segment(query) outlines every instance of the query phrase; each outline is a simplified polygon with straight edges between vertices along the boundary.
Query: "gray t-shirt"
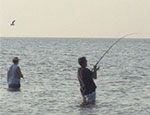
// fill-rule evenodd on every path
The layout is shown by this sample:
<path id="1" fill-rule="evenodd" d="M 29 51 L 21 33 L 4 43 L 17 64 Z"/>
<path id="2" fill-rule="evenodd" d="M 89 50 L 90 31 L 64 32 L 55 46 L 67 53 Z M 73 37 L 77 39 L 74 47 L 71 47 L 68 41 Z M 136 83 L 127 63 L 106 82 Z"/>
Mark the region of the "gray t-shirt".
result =
<path id="1" fill-rule="evenodd" d="M 11 66 L 8 71 L 7 76 L 7 81 L 8 85 L 12 85 L 17 84 L 15 85 L 20 84 L 20 77 L 17 72 L 17 71 L 19 68 L 19 66 L 15 64 L 11 65 Z"/>

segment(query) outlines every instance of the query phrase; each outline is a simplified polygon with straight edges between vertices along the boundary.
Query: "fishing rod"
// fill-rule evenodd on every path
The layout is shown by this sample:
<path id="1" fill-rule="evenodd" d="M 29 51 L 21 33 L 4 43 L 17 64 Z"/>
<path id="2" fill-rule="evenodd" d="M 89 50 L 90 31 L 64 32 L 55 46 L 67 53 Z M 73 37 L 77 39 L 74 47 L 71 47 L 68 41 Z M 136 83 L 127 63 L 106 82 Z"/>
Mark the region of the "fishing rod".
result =
<path id="1" fill-rule="evenodd" d="M 129 33 L 131 34 L 127 34 L 123 36 L 113 43 L 104 53 L 97 62 L 94 66 L 97 66 L 99 63 L 103 58 L 109 51 L 112 47 L 122 39 L 128 36 L 136 34 L 140 34 L 138 33 Z M 97 71 L 99 68 L 98 66 Z"/>

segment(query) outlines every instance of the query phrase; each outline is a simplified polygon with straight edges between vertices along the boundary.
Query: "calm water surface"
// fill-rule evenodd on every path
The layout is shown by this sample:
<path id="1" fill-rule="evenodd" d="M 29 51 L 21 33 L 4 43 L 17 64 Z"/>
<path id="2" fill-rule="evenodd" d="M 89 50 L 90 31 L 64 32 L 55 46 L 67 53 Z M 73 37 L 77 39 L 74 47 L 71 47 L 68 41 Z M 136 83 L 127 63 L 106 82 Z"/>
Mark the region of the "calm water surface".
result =
<path id="1" fill-rule="evenodd" d="M 99 64 L 101 68 L 98 72 L 98 79 L 95 81 L 97 85 L 97 99 L 95 105 L 91 105 L 84 107 L 79 107 L 81 99 L 79 88 L 79 84 L 77 78 L 77 68 L 79 67 L 77 61 L 78 57 L 86 56 L 88 60 L 88 66 L 90 69 L 108 48 L 116 39 L 71 39 L 59 38 L 55 39 L 41 38 L 0 38 L 0 115 L 149 115 L 150 113 L 150 39 L 125 39 L 121 41 L 117 44 L 111 50 L 103 59 L 100 64 Z M 6 73 L 8 68 L 12 64 L 11 61 L 14 56 L 21 58 L 20 62 L 20 66 L 25 78 L 21 80 L 22 87 L 20 92 L 13 92 L 7 91 Z"/>

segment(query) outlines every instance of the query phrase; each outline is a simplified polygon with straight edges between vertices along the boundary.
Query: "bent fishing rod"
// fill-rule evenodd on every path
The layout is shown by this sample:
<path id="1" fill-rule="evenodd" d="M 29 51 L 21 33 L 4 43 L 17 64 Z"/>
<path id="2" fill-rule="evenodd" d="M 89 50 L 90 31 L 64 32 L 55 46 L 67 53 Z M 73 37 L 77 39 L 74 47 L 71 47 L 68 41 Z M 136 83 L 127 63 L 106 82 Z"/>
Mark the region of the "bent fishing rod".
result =
<path id="1" fill-rule="evenodd" d="M 131 34 L 127 34 L 123 36 L 113 43 L 104 53 L 97 62 L 94 66 L 97 66 L 99 63 L 103 58 L 109 51 L 110 49 L 122 39 L 128 36 L 130 36 L 136 34 L 140 34 L 138 33 L 129 33 Z M 98 66 L 97 71 L 99 68 Z M 92 68 L 92 70 L 93 70 L 93 69 Z"/>

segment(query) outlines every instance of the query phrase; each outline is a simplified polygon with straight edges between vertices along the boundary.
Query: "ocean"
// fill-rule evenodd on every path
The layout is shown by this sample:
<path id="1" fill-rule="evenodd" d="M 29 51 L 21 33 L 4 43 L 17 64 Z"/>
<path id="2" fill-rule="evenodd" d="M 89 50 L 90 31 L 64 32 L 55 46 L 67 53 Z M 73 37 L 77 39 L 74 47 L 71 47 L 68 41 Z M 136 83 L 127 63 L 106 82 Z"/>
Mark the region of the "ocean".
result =
<path id="1" fill-rule="evenodd" d="M 88 59 L 88 68 L 91 69 L 92 67 L 99 59 L 104 53 L 117 39 L 113 38 L 109 39 L 110 38 L 89 38 L 83 39 L 85 38 L 5 38 L 0 37 L 0 115 L 149 115 L 150 113 L 150 39 L 123 39 L 114 46 L 104 57 L 99 64 L 100 68 L 98 71 L 98 78 L 95 82 L 97 86 L 96 93 L 96 103 L 91 105 L 85 106 L 83 107 L 79 106 L 82 100 L 80 93 L 80 88 L 79 83 L 77 77 L 77 69 L 79 68 L 78 61 L 77 61 L 79 57 L 84 56 Z M 21 80 L 21 91 L 15 92 L 11 92 L 7 90 L 7 85 L 6 78 L 7 70 L 12 63 L 12 59 L 17 56 L 21 59 L 19 65 L 23 74 L 25 78 Z"/>

